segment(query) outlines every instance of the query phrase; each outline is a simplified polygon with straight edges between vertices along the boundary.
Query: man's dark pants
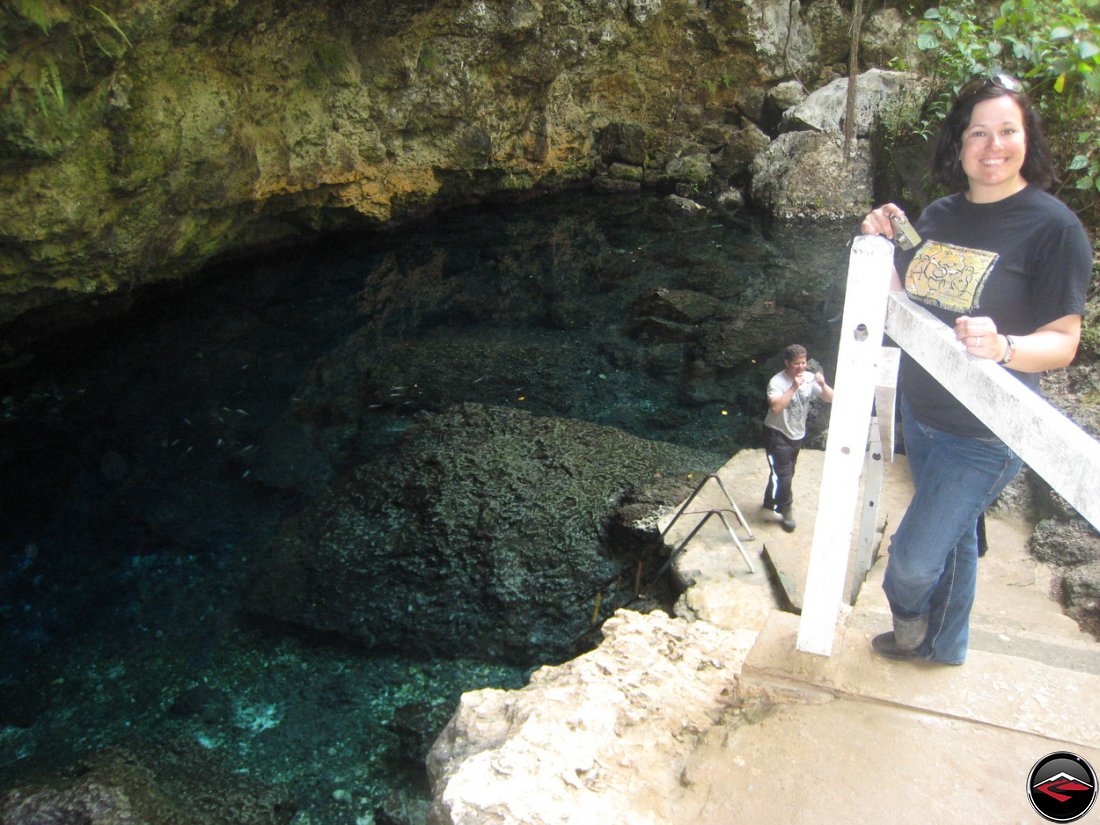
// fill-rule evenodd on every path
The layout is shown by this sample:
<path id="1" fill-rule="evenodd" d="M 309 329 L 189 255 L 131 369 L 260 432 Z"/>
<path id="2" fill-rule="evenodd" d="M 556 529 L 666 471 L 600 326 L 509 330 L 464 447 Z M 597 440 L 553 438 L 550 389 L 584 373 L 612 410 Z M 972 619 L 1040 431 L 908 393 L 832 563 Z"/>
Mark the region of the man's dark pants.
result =
<path id="1" fill-rule="evenodd" d="M 768 484 L 765 491 L 763 503 L 764 507 L 781 513 L 791 507 L 793 497 L 792 484 L 797 459 L 803 440 L 792 440 L 780 431 L 766 426 L 764 430 L 764 445 L 770 469 Z"/>

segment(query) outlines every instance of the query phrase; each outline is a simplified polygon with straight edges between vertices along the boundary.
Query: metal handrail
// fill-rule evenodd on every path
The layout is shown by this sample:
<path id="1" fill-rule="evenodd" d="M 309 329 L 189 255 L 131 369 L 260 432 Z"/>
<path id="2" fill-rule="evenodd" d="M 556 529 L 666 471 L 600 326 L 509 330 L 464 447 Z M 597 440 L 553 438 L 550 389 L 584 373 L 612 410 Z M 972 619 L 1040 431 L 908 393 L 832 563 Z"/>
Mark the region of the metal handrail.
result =
<path id="1" fill-rule="evenodd" d="M 741 542 L 725 516 L 725 512 L 733 512 L 747 534 L 747 541 L 755 538 L 747 521 L 717 473 L 708 473 L 700 482 L 692 493 L 684 502 L 660 534 L 658 542 L 663 542 L 672 527 L 686 512 L 688 507 L 700 493 L 707 482 L 713 479 L 718 485 L 730 506 L 729 510 L 713 508 L 706 511 L 694 511 L 690 514 L 703 513 L 703 517 L 670 554 L 642 593 L 647 592 L 660 578 L 671 565 L 675 559 L 712 516 L 717 516 L 725 527 L 751 574 L 755 572 L 753 565 Z"/>

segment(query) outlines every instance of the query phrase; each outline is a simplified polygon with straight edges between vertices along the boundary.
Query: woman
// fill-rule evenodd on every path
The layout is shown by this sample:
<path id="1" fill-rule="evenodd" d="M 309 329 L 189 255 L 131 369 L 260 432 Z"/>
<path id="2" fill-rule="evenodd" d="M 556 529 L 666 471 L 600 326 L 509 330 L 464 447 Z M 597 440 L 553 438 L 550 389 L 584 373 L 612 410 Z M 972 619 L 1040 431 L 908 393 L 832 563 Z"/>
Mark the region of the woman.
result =
<path id="1" fill-rule="evenodd" d="M 996 361 L 1037 391 L 1041 371 L 1068 365 L 1076 355 L 1092 262 L 1090 243 L 1078 218 L 1046 190 L 1055 174 L 1038 116 L 1018 80 L 1001 73 L 966 85 L 959 93 L 940 130 L 933 160 L 933 178 L 962 190 L 929 204 L 914 225 L 923 240 L 916 248 L 896 254 L 895 289 L 905 289 L 908 295 L 953 328 L 957 339 L 972 356 Z M 899 378 L 906 454 L 913 474 L 915 494 L 891 542 L 884 587 L 893 615 L 893 631 L 874 637 L 872 648 L 886 658 L 958 665 L 965 660 L 977 571 L 977 520 L 1022 466 L 1020 459 L 913 360 L 905 357 Z M 860 231 L 894 238 L 891 220 L 904 215 L 895 204 L 887 204 L 866 215 Z"/>

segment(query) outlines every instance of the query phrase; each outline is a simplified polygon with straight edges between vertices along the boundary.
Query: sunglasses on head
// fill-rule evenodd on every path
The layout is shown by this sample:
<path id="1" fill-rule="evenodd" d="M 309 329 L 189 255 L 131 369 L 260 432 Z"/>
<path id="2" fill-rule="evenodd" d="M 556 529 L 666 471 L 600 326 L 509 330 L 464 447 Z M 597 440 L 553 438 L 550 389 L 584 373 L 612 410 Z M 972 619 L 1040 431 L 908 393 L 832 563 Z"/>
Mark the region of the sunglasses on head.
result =
<path id="1" fill-rule="evenodd" d="M 988 77 L 975 79 L 964 85 L 959 91 L 956 97 L 957 101 L 963 101 L 991 87 L 997 87 L 1013 93 L 1023 93 L 1023 84 L 1013 76 L 1003 73 L 997 73 Z"/>

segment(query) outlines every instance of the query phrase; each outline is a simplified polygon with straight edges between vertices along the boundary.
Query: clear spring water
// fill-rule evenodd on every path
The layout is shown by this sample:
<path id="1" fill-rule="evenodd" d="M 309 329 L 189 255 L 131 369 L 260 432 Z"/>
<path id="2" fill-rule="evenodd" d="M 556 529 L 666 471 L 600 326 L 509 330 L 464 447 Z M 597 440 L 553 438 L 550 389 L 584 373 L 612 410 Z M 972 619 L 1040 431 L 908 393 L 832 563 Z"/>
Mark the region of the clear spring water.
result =
<path id="1" fill-rule="evenodd" d="M 654 287 L 695 292 L 734 306 L 778 305 L 800 313 L 810 352 L 828 365 L 837 284 L 842 281 L 851 226 L 769 227 L 745 214 L 671 215 L 659 199 L 569 192 L 523 202 L 469 207 L 390 232 L 349 234 L 220 267 L 184 288 L 149 290 L 130 314 L 40 345 L 29 363 L 0 371 L 0 785 L 2 790 L 30 768 L 58 768 L 99 747 L 129 739 L 188 743 L 222 756 L 231 771 L 282 785 L 301 807 L 298 823 L 371 822 L 376 811 L 415 807 L 425 794 L 417 760 L 465 689 L 522 686 L 525 670 L 472 661 L 412 660 L 258 625 L 237 610 L 257 560 L 281 521 L 297 511 L 338 472 L 376 450 L 393 449 L 413 412 L 463 400 L 523 404 L 535 413 L 584 418 L 644 436 L 727 454 L 754 442 L 764 384 L 779 362 L 739 360 L 722 398 L 688 393 L 680 371 L 638 355 L 638 342 L 625 332 L 632 304 Z M 452 380 L 393 386 L 385 403 L 363 403 L 354 440 L 337 439 L 325 462 L 278 486 L 261 480 L 253 459 L 294 408 L 310 375 L 354 336 L 367 336 L 389 358 L 397 342 L 408 352 L 452 342 L 485 361 Z M 785 324 L 767 332 L 777 352 L 789 342 Z M 570 387 L 568 403 L 542 387 Z M 522 361 L 534 342 L 547 358 Z M 267 450 L 268 465 L 290 459 Z"/>

